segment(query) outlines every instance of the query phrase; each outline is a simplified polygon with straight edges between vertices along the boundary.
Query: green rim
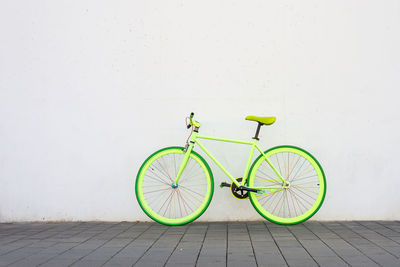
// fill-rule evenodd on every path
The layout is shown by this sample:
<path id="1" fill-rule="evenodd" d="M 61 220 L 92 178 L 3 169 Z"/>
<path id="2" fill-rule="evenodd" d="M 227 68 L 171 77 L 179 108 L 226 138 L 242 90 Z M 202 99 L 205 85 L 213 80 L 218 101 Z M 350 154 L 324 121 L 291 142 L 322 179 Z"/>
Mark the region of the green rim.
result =
<path id="1" fill-rule="evenodd" d="M 305 221 L 312 217 L 320 208 L 324 200 L 326 193 L 326 182 L 325 175 L 321 166 L 317 160 L 308 152 L 298 147 L 286 145 L 274 147 L 264 152 L 267 157 L 271 156 L 280 152 L 287 152 L 294 153 L 304 158 L 313 166 L 315 171 L 318 176 L 319 187 L 318 191 L 318 195 L 313 205 L 307 211 L 300 215 L 292 218 L 285 218 L 277 216 L 264 209 L 258 200 L 256 193 L 250 192 L 249 197 L 252 204 L 259 214 L 265 218 L 270 221 L 278 224 L 289 225 L 297 224 Z M 254 186 L 254 182 L 256 173 L 258 169 L 261 164 L 265 160 L 261 154 L 253 163 L 250 169 L 249 174 L 248 183 L 249 187 Z"/>
<path id="2" fill-rule="evenodd" d="M 176 153 L 180 154 L 184 154 L 183 147 L 174 146 L 161 149 L 157 151 L 148 157 L 141 166 L 138 172 L 135 185 L 135 191 L 137 200 L 141 208 L 146 214 L 149 217 L 153 220 L 159 223 L 166 225 L 183 225 L 189 223 L 193 221 L 202 215 L 208 207 L 211 201 L 213 195 L 214 189 L 214 185 L 213 176 L 210 168 L 206 161 L 202 158 L 199 154 L 192 150 L 190 157 L 198 163 L 204 172 L 206 178 L 207 184 L 207 190 L 204 199 L 202 203 L 197 210 L 186 216 L 182 218 L 174 219 L 168 218 L 161 215 L 152 210 L 145 200 L 142 187 L 144 175 L 151 164 L 151 163 L 160 158 L 164 155 Z"/>

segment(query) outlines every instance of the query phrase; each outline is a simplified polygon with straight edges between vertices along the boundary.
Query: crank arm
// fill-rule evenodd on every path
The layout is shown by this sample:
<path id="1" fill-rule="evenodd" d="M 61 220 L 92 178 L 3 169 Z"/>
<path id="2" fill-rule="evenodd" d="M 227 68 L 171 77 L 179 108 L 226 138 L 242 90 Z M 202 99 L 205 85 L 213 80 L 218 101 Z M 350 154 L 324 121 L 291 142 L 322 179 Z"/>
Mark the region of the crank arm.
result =
<path id="1" fill-rule="evenodd" d="M 254 192 L 257 193 L 262 190 L 257 189 L 254 189 L 243 186 L 241 186 L 240 189 L 246 190 L 250 192 Z"/>

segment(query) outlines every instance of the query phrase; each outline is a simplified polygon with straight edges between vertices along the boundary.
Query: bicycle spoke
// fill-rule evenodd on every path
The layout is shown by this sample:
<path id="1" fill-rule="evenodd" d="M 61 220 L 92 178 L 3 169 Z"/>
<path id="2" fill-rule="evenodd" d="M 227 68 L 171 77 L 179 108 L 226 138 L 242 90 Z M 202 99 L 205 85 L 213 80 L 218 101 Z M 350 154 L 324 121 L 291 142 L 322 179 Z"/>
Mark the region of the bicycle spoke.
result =
<path id="1" fill-rule="evenodd" d="M 294 202 L 294 198 L 292 193 L 291 190 L 288 190 L 291 196 L 291 198 L 294 210 L 295 214 L 294 218 L 295 217 L 296 217 L 298 213 L 297 212 L 296 207 Z"/>
<path id="2" fill-rule="evenodd" d="M 311 165 L 311 168 L 305 171 L 304 171 L 300 174 L 292 179 L 293 180 L 301 179 L 305 177 L 309 177 L 312 172 L 316 173 L 315 172 L 315 171 L 313 167 Z"/>
<path id="3" fill-rule="evenodd" d="M 259 168 L 259 172 L 264 175 L 273 180 L 275 178 L 265 173 L 261 170 Z M 280 182 L 280 180 L 277 181 Z"/>
<path id="4" fill-rule="evenodd" d="M 292 191 L 294 194 L 295 195 L 302 199 L 303 200 L 308 204 L 311 206 L 312 206 L 312 203 L 308 202 L 310 201 L 306 199 L 297 192 L 296 193 L 293 189 Z M 301 192 L 304 194 L 304 192 L 300 191 Z"/>
<path id="5" fill-rule="evenodd" d="M 302 180 L 314 177 L 318 177 L 318 175 L 317 174 L 313 174 L 313 175 L 308 176 L 297 179 L 291 180 L 297 182 Z"/>
<path id="6" fill-rule="evenodd" d="M 158 174 L 153 168 L 152 170 L 150 165 L 149 171 L 154 175 L 160 180 L 167 184 L 168 184 L 169 181 L 165 179 L 159 175 Z M 163 173 L 159 172 L 160 173 L 163 175 L 164 175 Z M 145 175 L 149 176 L 148 174 Z M 167 176 L 166 178 L 168 178 Z"/>
<path id="7" fill-rule="evenodd" d="M 287 153 L 287 161 L 285 160 L 284 155 L 282 152 L 282 160 L 285 167 L 285 172 L 284 177 L 286 177 L 285 181 L 286 180 L 287 180 L 288 175 L 289 163 L 289 153 Z"/>
<path id="8" fill-rule="evenodd" d="M 147 194 L 157 192 L 168 190 L 171 188 L 167 188 L 165 189 L 160 189 L 146 192 L 142 192 L 145 194 Z"/>
<path id="9" fill-rule="evenodd" d="M 178 192 L 178 194 L 181 198 L 182 199 L 182 203 L 186 213 L 184 214 L 189 214 L 186 208 L 187 208 L 187 204 L 185 200 L 180 191 L 181 190 L 176 191 Z"/>
<path id="10" fill-rule="evenodd" d="M 188 197 L 185 197 L 188 204 L 189 204 L 189 202 L 195 207 L 201 204 L 203 200 L 204 199 L 199 199 L 195 197 L 186 191 L 182 191 L 184 190 L 180 191 L 183 196 L 186 195 L 188 195 Z"/>
<path id="11" fill-rule="evenodd" d="M 277 161 L 280 174 L 282 175 L 282 171 L 280 165 L 279 160 L 277 156 L 277 154 L 275 154 L 276 161 Z"/>
<path id="12" fill-rule="evenodd" d="M 193 193 L 192 191 L 187 189 L 187 188 L 180 187 L 181 193 L 184 194 L 188 195 L 189 197 L 189 199 L 193 200 L 197 200 L 198 202 L 202 202 L 204 196 L 198 193 L 194 194 Z"/>
<path id="13" fill-rule="evenodd" d="M 179 190 L 176 190 L 176 192 L 179 208 L 180 212 L 180 216 L 183 217 L 184 217 L 182 213 L 181 201 L 179 200 L 181 200 L 179 192 Z"/>
<path id="14" fill-rule="evenodd" d="M 296 194 L 291 190 L 290 190 L 293 195 L 293 196 L 296 200 L 298 204 L 298 207 L 301 208 L 301 206 L 304 207 L 304 210 L 308 210 L 308 208 L 304 205 L 302 201 L 300 201 Z"/>
<path id="15" fill-rule="evenodd" d="M 280 189 L 279 189 L 272 192 L 260 195 L 257 195 L 257 197 L 260 197 L 274 194 L 280 192 L 284 190 L 284 188 Z"/>
<path id="16" fill-rule="evenodd" d="M 169 195 L 166 199 L 163 204 L 160 208 L 158 212 L 160 213 L 165 204 L 167 203 L 170 198 L 172 198 L 173 192 L 175 192 L 171 190 L 170 194 Z"/>
<path id="17" fill-rule="evenodd" d="M 197 192 L 192 189 L 190 189 L 185 186 L 183 186 L 181 185 L 180 187 L 191 192 L 196 194 L 200 196 L 201 196 L 203 195 Z"/>
<path id="18" fill-rule="evenodd" d="M 283 213 L 283 217 L 287 217 L 285 215 L 286 204 L 287 196 L 287 190 L 285 190 L 283 194 L 284 195 L 283 204 L 283 210 L 282 208 Z"/>
<path id="19" fill-rule="evenodd" d="M 280 185 L 280 181 L 267 179 L 263 178 L 257 178 L 259 177 L 255 178 L 254 179 L 254 180 L 265 181 L 274 182 L 272 183 L 276 184 Z"/>
<path id="20" fill-rule="evenodd" d="M 163 165 L 158 159 L 156 162 L 159 166 L 162 171 L 159 170 L 160 172 L 165 174 L 169 179 L 172 183 L 173 181 L 173 180 L 170 175 L 166 169 L 165 164 L 166 166 L 165 159 L 163 158 L 160 159 L 163 161 Z M 154 167 L 156 167 L 155 164 Z"/>
<path id="21" fill-rule="evenodd" d="M 292 185 L 293 186 L 303 185 L 310 184 L 316 184 L 318 181 L 315 179 L 312 181 L 301 183 L 297 183 L 297 181 L 293 182 Z"/>
<path id="22" fill-rule="evenodd" d="M 304 165 L 304 164 L 307 160 L 304 158 L 303 157 L 303 161 L 301 165 L 293 177 L 292 180 L 296 177 L 299 171 L 301 170 Z"/>
<path id="23" fill-rule="evenodd" d="M 157 162 L 169 178 L 172 182 L 173 180 L 167 168 L 168 168 L 168 164 L 165 161 L 165 157 L 161 157 L 160 160 L 161 162 L 162 160 L 162 163 L 158 161 Z"/>
<path id="24" fill-rule="evenodd" d="M 300 192 L 308 197 L 312 199 L 315 199 L 315 197 L 311 196 L 308 194 L 304 192 L 300 189 L 295 187 L 293 187 L 292 190 L 296 190 Z"/>
<path id="25" fill-rule="evenodd" d="M 288 177 L 290 177 L 290 176 L 297 165 L 297 164 L 299 161 L 301 157 L 298 155 L 297 154 L 298 158 L 297 156 L 297 161 L 296 162 L 292 168 L 292 170 L 290 172 Z"/>
<path id="26" fill-rule="evenodd" d="M 320 189 L 317 187 L 306 187 L 293 185 L 292 187 L 295 188 L 299 188 L 306 191 L 317 194 L 319 193 L 314 191 L 310 189 L 318 189 L 316 190 Z"/>
<path id="27" fill-rule="evenodd" d="M 283 196 L 283 192 L 281 195 L 280 193 L 280 197 L 277 202 L 277 206 L 276 204 L 275 207 L 272 211 L 273 214 L 275 214 L 275 211 L 279 204 L 279 203 L 281 200 Z"/>
<path id="28" fill-rule="evenodd" d="M 174 160 L 175 173 L 174 177 L 176 177 L 178 172 L 177 166 L 176 163 L 176 154 L 173 154 Z"/>
<path id="29" fill-rule="evenodd" d="M 282 190 L 278 190 L 274 192 L 275 193 L 268 196 L 264 199 L 264 201 L 262 205 L 264 205 L 268 202 L 271 203 L 275 202 L 274 201 L 277 197 L 278 196 L 282 194 L 275 194 L 281 192 L 285 189 L 280 189 Z"/>

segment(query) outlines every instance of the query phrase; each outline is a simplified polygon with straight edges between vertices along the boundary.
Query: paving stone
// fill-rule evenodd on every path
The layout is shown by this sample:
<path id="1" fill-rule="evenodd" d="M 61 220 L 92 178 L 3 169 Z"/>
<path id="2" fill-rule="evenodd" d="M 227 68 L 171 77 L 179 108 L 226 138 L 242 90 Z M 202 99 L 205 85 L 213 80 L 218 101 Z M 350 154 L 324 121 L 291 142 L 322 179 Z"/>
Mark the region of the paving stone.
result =
<path id="1" fill-rule="evenodd" d="M 197 266 L 226 266 L 226 255 L 212 255 L 214 256 L 200 257 L 197 262 Z"/>
<path id="2" fill-rule="evenodd" d="M 195 265 L 200 252 L 200 248 L 202 247 L 205 237 L 206 231 L 208 227 L 205 224 L 203 227 L 199 227 L 194 224 L 188 228 L 186 232 L 183 236 L 168 260 L 166 266 L 178 266 L 189 265 L 193 266 Z"/>
<path id="3" fill-rule="evenodd" d="M 77 245 L 77 243 L 60 243 L 51 247 L 42 249 L 43 250 L 38 251 L 38 253 L 24 258 L 18 261 L 11 265 L 12 266 L 35 266 L 46 262 L 53 258 L 59 254 Z"/>
<path id="4" fill-rule="evenodd" d="M 312 221 L 293 226 L 276 225 L 266 221 L 256 222 L 202 222 L 176 227 L 170 227 L 153 223 L 117 222 L 29 223 L 16 223 L 0 224 L 0 266 L 97 266 L 250 266 L 396 266 L 400 266 L 400 221 L 341 221 L 321 222 Z"/>

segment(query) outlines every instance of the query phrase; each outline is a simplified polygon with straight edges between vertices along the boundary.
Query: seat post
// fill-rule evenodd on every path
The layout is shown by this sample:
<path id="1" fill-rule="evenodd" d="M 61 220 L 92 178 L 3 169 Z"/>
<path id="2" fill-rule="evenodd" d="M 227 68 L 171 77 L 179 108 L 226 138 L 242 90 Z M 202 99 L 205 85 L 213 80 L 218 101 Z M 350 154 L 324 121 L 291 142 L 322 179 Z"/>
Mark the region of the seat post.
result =
<path id="1" fill-rule="evenodd" d="M 258 123 L 258 124 L 255 136 L 251 139 L 254 139 L 259 140 L 258 136 L 260 131 L 260 129 L 263 124 L 259 122 Z"/>

